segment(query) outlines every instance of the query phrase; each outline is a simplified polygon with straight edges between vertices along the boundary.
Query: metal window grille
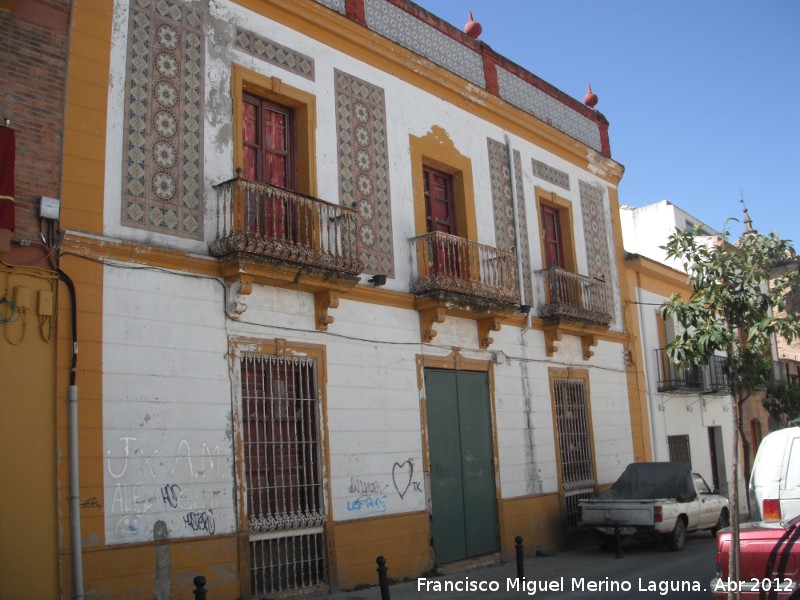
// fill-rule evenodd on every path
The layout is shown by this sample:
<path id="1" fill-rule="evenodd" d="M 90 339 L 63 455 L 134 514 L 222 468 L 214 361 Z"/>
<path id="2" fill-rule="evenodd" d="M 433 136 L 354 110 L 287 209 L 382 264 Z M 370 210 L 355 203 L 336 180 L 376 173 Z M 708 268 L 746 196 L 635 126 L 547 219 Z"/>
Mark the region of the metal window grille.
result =
<path id="1" fill-rule="evenodd" d="M 577 526 L 579 514 L 578 500 L 592 497 L 595 487 L 594 468 L 585 381 L 577 379 L 554 379 L 555 406 L 563 490 L 565 495 L 567 529 L 572 532 Z"/>
<path id="2" fill-rule="evenodd" d="M 691 467 L 690 441 L 688 435 L 672 435 L 667 437 L 670 461 L 685 462 Z"/>
<path id="3" fill-rule="evenodd" d="M 258 599 L 275 593 L 324 585 L 326 577 L 325 545 L 323 537 L 324 515 L 321 478 L 315 363 L 314 359 L 246 353 L 241 358 L 243 446 L 246 486 L 246 507 L 250 537 L 251 593 Z"/>
<path id="4" fill-rule="evenodd" d="M 566 527 L 568 532 L 574 532 L 578 530 L 580 513 L 580 508 L 579 504 L 581 500 L 594 498 L 594 490 L 589 491 L 580 491 L 568 494 L 565 495 L 566 513 Z"/>

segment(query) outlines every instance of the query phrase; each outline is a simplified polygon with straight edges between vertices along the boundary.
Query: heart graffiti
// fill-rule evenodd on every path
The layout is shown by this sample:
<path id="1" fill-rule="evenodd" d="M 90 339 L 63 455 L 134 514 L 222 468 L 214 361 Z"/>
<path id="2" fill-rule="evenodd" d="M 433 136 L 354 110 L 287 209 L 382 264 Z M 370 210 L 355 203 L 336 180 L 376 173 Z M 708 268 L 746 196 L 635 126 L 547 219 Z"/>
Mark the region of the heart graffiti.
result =
<path id="1" fill-rule="evenodd" d="M 411 485 L 413 476 L 413 464 L 411 460 L 407 460 L 403 464 L 395 462 L 392 468 L 392 477 L 394 485 L 402 501 L 404 496 L 407 492 Z"/>

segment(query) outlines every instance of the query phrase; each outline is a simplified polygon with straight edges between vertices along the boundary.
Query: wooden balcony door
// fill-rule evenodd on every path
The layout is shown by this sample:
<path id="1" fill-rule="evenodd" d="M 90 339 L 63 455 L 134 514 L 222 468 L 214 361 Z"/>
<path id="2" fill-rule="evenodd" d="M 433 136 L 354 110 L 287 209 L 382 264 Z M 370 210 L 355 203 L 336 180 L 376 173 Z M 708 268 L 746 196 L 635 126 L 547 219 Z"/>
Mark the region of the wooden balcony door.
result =
<path id="1" fill-rule="evenodd" d="M 546 204 L 541 204 L 545 269 L 556 268 L 569 271 L 565 258 L 565 234 L 563 226 L 561 211 L 557 208 Z M 583 295 L 581 285 L 577 280 L 558 277 L 556 272 L 547 277 L 548 287 L 547 291 L 548 303 L 581 307 Z"/>
<path id="2" fill-rule="evenodd" d="M 242 115 L 243 133 L 243 178 L 259 182 L 296 191 L 294 135 L 294 113 L 293 109 L 250 94 L 244 94 Z M 249 214 L 259 216 L 255 221 L 247 224 L 249 231 L 256 231 L 266 237 L 298 242 L 298 207 L 277 196 L 264 196 L 260 201 L 260 206 Z"/>
<path id="3" fill-rule="evenodd" d="M 545 253 L 545 268 L 565 268 L 563 241 L 560 212 L 557 208 L 549 206 L 541 205 L 542 213 L 543 233 Z"/>
<path id="4" fill-rule="evenodd" d="M 426 229 L 428 233 L 439 232 L 453 235 L 457 235 L 454 192 L 452 175 L 423 165 L 425 206 L 426 212 Z M 458 249 L 456 245 L 442 240 L 434 240 L 428 266 L 432 274 L 436 274 L 454 277 L 458 276 L 461 270 Z"/>

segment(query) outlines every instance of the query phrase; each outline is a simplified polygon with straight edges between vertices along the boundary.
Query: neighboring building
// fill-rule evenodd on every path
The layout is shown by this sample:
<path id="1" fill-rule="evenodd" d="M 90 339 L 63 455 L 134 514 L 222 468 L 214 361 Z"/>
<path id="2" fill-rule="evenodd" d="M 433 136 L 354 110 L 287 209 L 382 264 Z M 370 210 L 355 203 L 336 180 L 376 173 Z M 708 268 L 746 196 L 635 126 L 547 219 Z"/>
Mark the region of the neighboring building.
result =
<path id="1" fill-rule="evenodd" d="M 529 550 L 562 546 L 575 524 L 578 500 L 613 482 L 628 463 L 652 458 L 647 404 L 639 400 L 639 375 L 628 359 L 634 338 L 624 317 L 628 304 L 617 196 L 622 167 L 611 158 L 606 118 L 406 0 L 286 1 L 71 0 L 60 188 L 31 191 L 61 199 L 60 219 L 45 238 L 46 251 L 75 285 L 74 303 L 63 284 L 57 296 L 58 331 L 21 378 L 33 387 L 16 392 L 52 408 L 36 416 L 53 424 L 51 453 L 36 451 L 48 472 L 30 474 L 30 481 L 56 481 L 56 488 L 35 490 L 52 498 L 28 555 L 4 555 L 3 597 L 69 597 L 82 584 L 87 597 L 164 598 L 189 594 L 194 575 L 205 575 L 215 598 L 264 597 L 289 591 L 344 588 L 375 581 L 375 556 L 387 555 L 393 577 L 414 576 L 437 566 L 514 556 L 514 536 L 524 535 Z M 30 577 L 15 576 L 37 544 L 50 545 L 50 562 L 36 583 L 56 593 L 30 594 Z M 28 481 L 20 448 L 36 449 L 35 425 L 15 417 L 5 427 L 14 430 L 18 481 Z M 21 503 L 5 515 L 15 538 L 29 535 Z M 12 370 L 27 360 L 16 347 L 4 346 Z M 79 442 L 79 455 L 70 452 L 70 431 Z M 72 344 L 74 307 L 79 344 Z"/>
<path id="2" fill-rule="evenodd" d="M 663 264 L 679 271 L 684 271 L 681 262 L 674 258 L 667 258 L 665 250 L 661 247 L 667 243 L 669 235 L 677 229 L 693 231 L 709 243 L 720 236 L 720 232 L 714 230 L 669 201 L 662 201 L 640 207 L 621 206 L 620 215 L 626 252 L 639 255 Z"/>
<path id="3" fill-rule="evenodd" d="M 2 471 L 4 490 L 0 513 L 0 598 L 58 598 L 60 524 L 55 483 L 62 465 L 58 459 L 66 453 L 66 438 L 57 436 L 57 413 L 63 413 L 62 405 L 56 404 L 56 307 L 62 303 L 68 313 L 70 304 L 66 286 L 60 285 L 55 267 L 58 252 L 51 247 L 57 238 L 53 219 L 40 218 L 41 196 L 59 199 L 62 183 L 61 158 L 66 76 L 69 0 L 0 2 L 0 219 L 0 363 L 4 368 L 0 381 L 0 453 L 4 457 Z"/>
<path id="4" fill-rule="evenodd" d="M 779 379 L 784 380 L 791 384 L 800 385 L 800 338 L 794 338 L 790 343 L 783 337 L 777 336 L 776 341 L 775 353 L 777 361 L 776 368 L 776 375 Z M 793 294 L 789 300 L 786 308 L 786 312 L 800 312 L 800 291 Z M 786 266 L 785 268 L 800 271 L 800 259 Z"/>
<path id="5" fill-rule="evenodd" d="M 732 395 L 723 367 L 724 355 L 715 356 L 704 368 L 679 368 L 667 358 L 665 347 L 681 332 L 675 319 L 664 321 L 658 308 L 675 292 L 688 298 L 693 292 L 678 259 L 667 259 L 663 247 L 676 229 L 687 229 L 695 231 L 710 243 L 720 238 L 720 234 L 667 200 L 638 208 L 621 205 L 620 212 L 626 256 L 627 277 L 636 303 L 630 314 L 632 321 L 631 330 L 640 332 L 641 361 L 650 411 L 654 460 L 686 460 L 722 493 L 727 494 L 732 468 L 734 428 L 731 412 Z M 764 392 L 760 390 L 752 393 L 742 408 L 742 417 L 749 440 L 753 457 L 762 436 L 770 430 L 770 418 L 762 404 Z M 748 510 L 743 483 L 740 489 L 741 511 Z"/>

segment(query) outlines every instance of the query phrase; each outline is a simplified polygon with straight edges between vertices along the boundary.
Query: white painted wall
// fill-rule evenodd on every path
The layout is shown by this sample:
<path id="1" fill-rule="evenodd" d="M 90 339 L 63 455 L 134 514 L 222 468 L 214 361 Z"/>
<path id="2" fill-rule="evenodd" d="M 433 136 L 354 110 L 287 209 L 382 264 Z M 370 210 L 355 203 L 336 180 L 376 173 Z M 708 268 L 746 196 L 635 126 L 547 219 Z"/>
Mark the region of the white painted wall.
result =
<path id="1" fill-rule="evenodd" d="M 667 259 L 665 250 L 660 247 L 667 243 L 669 236 L 677 230 L 693 229 L 698 224 L 709 236 L 699 236 L 703 243 L 710 243 L 719 233 L 665 199 L 659 202 L 639 207 L 620 205 L 620 215 L 623 237 L 623 244 L 626 251 L 646 257 L 680 271 L 684 270 L 682 263 L 675 259 Z"/>
<path id="2" fill-rule="evenodd" d="M 321 344 L 325 346 L 328 378 L 325 410 L 330 458 L 327 471 L 332 492 L 328 502 L 335 521 L 424 510 L 427 505 L 427 489 L 422 470 L 422 435 L 417 370 L 417 356 L 447 356 L 457 344 L 465 358 L 489 359 L 496 353 L 494 404 L 499 465 L 498 480 L 503 498 L 557 492 L 557 470 L 548 371 L 549 367 L 590 370 L 590 396 L 599 482 L 611 482 L 633 458 L 625 373 L 620 344 L 600 342 L 590 362 L 583 361 L 579 339 L 565 335 L 554 358 L 545 357 L 542 332 L 503 327 L 489 351 L 476 349 L 476 322 L 452 317 L 438 327 L 437 345 L 420 345 L 417 312 L 342 300 L 327 334 L 313 329 L 313 296 L 305 293 L 255 286 L 241 321 L 225 321 L 222 286 L 218 281 L 122 265 L 105 268 L 103 364 L 103 417 L 106 532 L 109 544 L 151 540 L 156 521 L 165 521 L 171 538 L 206 534 L 202 526 L 212 526 L 217 534 L 235 530 L 232 401 L 236 407 L 241 400 L 237 381 L 229 369 L 227 336 Z"/>
<path id="3" fill-rule="evenodd" d="M 235 531 L 230 388 L 226 358 L 227 342 L 224 326 L 222 286 L 216 281 L 169 274 L 125 265 L 104 268 L 103 317 L 103 429 L 106 542 L 110 544 L 151 540 L 156 521 L 164 521 L 172 538 Z"/>

